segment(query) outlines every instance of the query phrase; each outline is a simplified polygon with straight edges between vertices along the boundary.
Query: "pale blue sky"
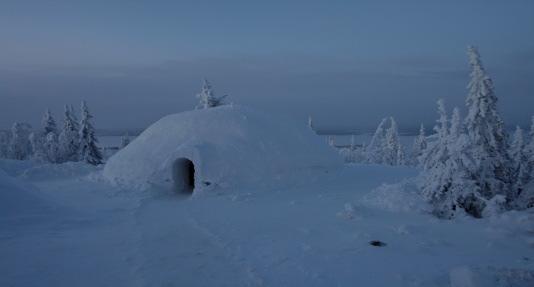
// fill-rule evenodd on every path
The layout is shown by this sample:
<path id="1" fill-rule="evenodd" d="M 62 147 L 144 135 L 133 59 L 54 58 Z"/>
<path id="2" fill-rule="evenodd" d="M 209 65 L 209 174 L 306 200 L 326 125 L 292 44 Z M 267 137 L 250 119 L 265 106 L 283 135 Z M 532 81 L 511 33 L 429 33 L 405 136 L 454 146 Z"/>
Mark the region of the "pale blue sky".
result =
<path id="1" fill-rule="evenodd" d="M 312 114 L 320 126 L 365 127 L 375 125 L 382 116 L 396 116 L 401 127 L 412 126 L 422 121 L 430 123 L 434 120 L 436 98 L 444 97 L 450 105 L 463 105 L 468 75 L 465 48 L 470 44 L 477 45 L 488 70 L 494 79 L 501 102 L 500 108 L 508 124 L 526 124 L 534 109 L 534 1 L 422 1 L 73 1 L 2 1 L 0 7 L 0 127 L 5 129 L 14 121 L 28 121 L 36 126 L 43 110 L 48 106 L 60 118 L 63 103 L 75 104 L 85 98 L 94 112 L 97 126 L 103 128 L 144 127 L 165 114 L 191 109 L 195 104 L 194 94 L 199 90 L 202 76 L 208 77 L 218 93 L 229 94 L 232 101 L 291 116 L 305 122 L 308 114 Z"/>

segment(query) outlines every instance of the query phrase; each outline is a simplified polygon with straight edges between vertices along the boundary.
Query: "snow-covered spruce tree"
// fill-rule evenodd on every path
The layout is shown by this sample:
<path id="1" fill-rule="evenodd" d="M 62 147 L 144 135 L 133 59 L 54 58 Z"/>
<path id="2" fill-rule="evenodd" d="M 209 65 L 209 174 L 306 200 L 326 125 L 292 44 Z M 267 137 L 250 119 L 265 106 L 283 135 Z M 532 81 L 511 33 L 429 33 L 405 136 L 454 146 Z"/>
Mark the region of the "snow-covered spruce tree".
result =
<path id="1" fill-rule="evenodd" d="M 490 199 L 499 194 L 507 196 L 508 200 L 512 200 L 516 196 L 511 188 L 511 174 L 510 161 L 508 156 L 506 135 L 504 129 L 504 124 L 497 110 L 497 98 L 495 94 L 492 81 L 484 69 L 477 49 L 469 46 L 468 50 L 469 60 L 472 70 L 470 75 L 471 79 L 468 86 L 469 92 L 466 102 L 468 111 L 465 121 L 465 125 L 470 142 L 470 149 L 468 152 L 475 161 L 477 168 L 471 171 L 472 173 L 471 177 L 476 181 L 484 198 Z"/>
<path id="2" fill-rule="evenodd" d="M 421 124 L 418 136 L 415 138 L 412 147 L 410 162 L 413 165 L 418 165 L 420 164 L 419 159 L 427 147 L 427 142 L 425 133 L 425 129 L 423 124 Z"/>
<path id="3" fill-rule="evenodd" d="M 386 132 L 384 128 L 388 118 L 384 118 L 380 123 L 377 128 L 370 142 L 366 147 L 365 151 L 367 159 L 367 163 L 382 164 L 383 162 L 383 157 L 384 145 L 386 136 Z"/>
<path id="4" fill-rule="evenodd" d="M 0 131 L 0 158 L 8 158 L 9 154 L 9 144 L 10 140 L 9 135 L 8 133 L 4 131 Z"/>
<path id="5" fill-rule="evenodd" d="M 525 150 L 523 131 L 519 126 L 517 126 L 513 136 L 513 139 L 510 148 L 510 156 L 512 164 L 511 168 L 512 170 L 513 188 L 518 194 L 522 193 L 523 188 L 530 180 L 530 175 L 528 171 L 528 159 Z"/>
<path id="6" fill-rule="evenodd" d="M 102 159 L 102 155 L 97 145 L 98 141 L 96 137 L 94 128 L 91 123 L 92 116 L 90 113 L 85 101 L 82 101 L 81 110 L 81 117 L 79 134 L 80 150 L 80 154 L 79 156 L 80 160 L 93 165 L 98 165 L 103 163 Z"/>
<path id="7" fill-rule="evenodd" d="M 445 175 L 443 171 L 447 168 L 445 164 L 449 156 L 448 147 L 449 137 L 449 126 L 448 117 L 445 108 L 444 101 L 440 99 L 437 103 L 439 117 L 434 128 L 435 133 L 430 136 L 431 141 L 428 143 L 428 147 L 424 151 L 420 159 L 423 171 L 420 175 L 420 185 L 424 198 L 431 203 L 435 207 L 439 205 L 441 200 L 444 198 L 444 194 L 449 187 L 450 176 Z"/>
<path id="8" fill-rule="evenodd" d="M 43 134 L 46 135 L 47 135 L 52 132 L 56 134 L 57 134 L 57 127 L 56 122 L 54 118 L 49 109 L 47 109 L 43 117 L 42 121 L 42 125 L 44 130 Z"/>
<path id="9" fill-rule="evenodd" d="M 447 149 L 449 156 L 445 164 L 449 174 L 451 183 L 449 195 L 451 199 L 450 202 L 455 202 L 458 208 L 462 209 L 467 213 L 475 217 L 482 217 L 487 201 L 481 196 L 479 187 L 471 176 L 471 170 L 476 169 L 476 164 L 472 157 L 468 153 L 471 143 L 469 138 L 466 133 L 460 117 L 460 113 L 458 108 L 454 108 L 452 117 L 451 118 L 450 129 L 448 137 Z"/>
<path id="10" fill-rule="evenodd" d="M 72 119 L 73 122 L 76 129 L 77 130 L 79 130 L 79 121 L 77 116 L 76 115 L 76 111 L 73 105 L 66 105 L 65 108 L 69 110 L 69 114 Z"/>
<path id="11" fill-rule="evenodd" d="M 35 133 L 33 136 L 33 141 L 35 145 L 42 144 L 42 148 L 43 148 L 46 155 L 46 160 L 52 163 L 56 163 L 60 162 L 60 159 L 58 149 L 58 132 L 56 122 L 49 109 L 47 109 L 43 117 L 42 122 L 43 129 L 42 133 Z M 40 153 L 42 151 L 34 150 L 34 152 Z M 42 156 L 40 154 L 35 156 L 39 158 Z M 38 150 L 40 147 L 35 146 Z M 37 137 L 41 137 L 41 139 L 37 139 Z"/>
<path id="12" fill-rule="evenodd" d="M 315 132 L 315 128 L 313 123 L 313 119 L 311 115 L 308 118 L 308 127 L 311 131 Z"/>
<path id="13" fill-rule="evenodd" d="M 392 165 L 400 165 L 404 163 L 404 154 L 400 143 L 397 125 L 393 117 L 390 117 L 390 127 L 386 131 L 384 146 L 384 150 L 382 151 L 385 164 Z"/>
<path id="14" fill-rule="evenodd" d="M 510 151 L 510 157 L 513 163 L 512 168 L 512 170 L 517 170 L 518 165 L 524 162 L 525 145 L 523 131 L 520 126 L 516 126 L 516 128 L 512 138 L 512 140 L 509 151 Z"/>
<path id="15" fill-rule="evenodd" d="M 525 149 L 524 151 L 528 159 L 532 155 L 534 155 L 534 115 L 531 119 L 531 125 L 530 130 L 527 136 L 527 141 L 526 139 L 524 143 L 525 145 Z"/>
<path id="16" fill-rule="evenodd" d="M 31 145 L 29 140 L 29 136 L 31 132 L 32 126 L 26 123 L 16 122 L 12 125 L 11 133 L 11 137 L 9 145 L 8 154 L 10 159 L 24 160 L 29 158 L 31 154 Z"/>
<path id="17" fill-rule="evenodd" d="M 440 117 L 436 130 L 436 134 L 421 157 L 424 169 L 422 189 L 425 196 L 433 203 L 437 214 L 444 217 L 451 217 L 445 213 L 448 207 L 456 211 L 459 207 L 475 217 L 479 217 L 498 208 L 502 208 L 503 203 L 507 202 L 509 207 L 518 193 L 511 188 L 512 175 L 503 123 L 497 111 L 497 98 L 494 93 L 492 83 L 483 68 L 477 50 L 470 46 L 468 53 L 472 70 L 467 101 L 468 113 L 464 122 L 466 132 L 457 132 L 459 113 L 455 112 L 451 127 L 450 133 L 447 133 L 447 118 L 441 101 L 439 109 Z"/>
<path id="18" fill-rule="evenodd" d="M 399 144 L 397 151 L 397 165 L 404 165 L 405 163 L 405 153 L 403 148 L 402 145 Z"/>
<path id="19" fill-rule="evenodd" d="M 448 140 L 449 126 L 447 114 L 445 108 L 444 101 L 441 99 L 437 101 L 438 107 L 438 113 L 439 117 L 437 123 L 434 127 L 435 133 L 428 137 L 429 141 L 427 144 L 427 147 L 423 152 L 419 159 L 419 161 L 424 170 L 428 170 L 432 168 L 440 163 L 444 163 L 448 156 L 447 151 L 447 144 Z"/>
<path id="20" fill-rule="evenodd" d="M 61 162 L 60 161 L 59 146 L 58 141 L 58 137 L 56 133 L 52 132 L 49 132 L 44 139 L 44 146 L 45 148 L 48 161 L 48 162 L 55 163 Z"/>
<path id="21" fill-rule="evenodd" d="M 534 117 L 532 117 L 532 120 L 530 130 L 528 135 L 528 139 L 525 143 L 525 147 L 524 152 L 527 159 L 527 170 L 530 175 L 534 180 Z"/>
<path id="22" fill-rule="evenodd" d="M 519 167 L 520 171 L 517 175 L 521 180 L 522 185 L 520 189 L 516 189 L 518 194 L 516 199 L 514 202 L 514 207 L 521 209 L 530 208 L 534 207 L 534 117 L 532 117 L 532 123 L 528 137 L 528 141 L 524 143 L 523 156 L 525 161 L 523 165 Z M 513 156 L 513 154 L 518 154 L 513 150 L 516 150 L 516 136 L 514 136 L 514 141 L 513 141 L 511 150 L 512 150 L 512 158 L 515 164 L 517 170 L 517 156 Z"/>
<path id="23" fill-rule="evenodd" d="M 527 171 L 529 174 L 534 180 L 534 116 L 533 116 L 531 121 L 531 125 L 529 133 L 527 139 L 524 143 L 525 147 L 524 148 L 524 153 L 527 160 L 527 164 L 526 165 Z"/>
<path id="24" fill-rule="evenodd" d="M 466 152 L 469 147 L 469 140 L 467 136 L 464 132 L 460 118 L 459 110 L 455 107 L 450 123 L 450 129 L 447 129 L 448 123 L 443 102 L 439 101 L 439 110 L 440 118 L 435 129 L 437 133 L 435 139 L 429 146 L 433 151 L 433 155 L 427 154 L 427 161 L 425 161 L 424 170 L 422 174 L 422 186 L 423 196 L 432 204 L 434 214 L 441 218 L 453 218 L 458 212 L 463 211 L 476 217 L 481 217 L 483 209 L 486 205 L 484 199 L 480 196 L 479 189 L 475 182 L 470 178 L 470 170 L 474 165 L 474 161 L 470 158 Z"/>
<path id="25" fill-rule="evenodd" d="M 35 161 L 40 162 L 46 162 L 48 161 L 48 157 L 47 152 L 45 147 L 44 138 L 41 133 L 33 132 L 29 135 L 30 146 L 31 144 L 31 150 L 32 150 L 30 158 Z"/>
<path id="26" fill-rule="evenodd" d="M 76 121 L 75 116 L 72 112 L 72 107 L 65 105 L 64 117 L 63 126 L 60 134 L 58 139 L 59 147 L 59 159 L 61 162 L 72 161 L 79 161 L 79 150 L 80 146 L 79 137 L 78 123 Z"/>
<path id="27" fill-rule="evenodd" d="M 201 93 L 197 94 L 197 98 L 199 98 L 199 103 L 196 108 L 197 109 L 205 109 L 220 106 L 224 104 L 223 100 L 227 95 L 220 97 L 215 96 L 215 94 L 211 85 L 207 80 L 208 79 L 204 79 L 202 88 Z"/>
<path id="28" fill-rule="evenodd" d="M 126 147 L 126 146 L 131 143 L 129 142 L 131 141 L 129 135 L 129 133 L 127 132 L 122 136 L 121 140 L 121 144 L 120 148 L 122 149 Z"/>

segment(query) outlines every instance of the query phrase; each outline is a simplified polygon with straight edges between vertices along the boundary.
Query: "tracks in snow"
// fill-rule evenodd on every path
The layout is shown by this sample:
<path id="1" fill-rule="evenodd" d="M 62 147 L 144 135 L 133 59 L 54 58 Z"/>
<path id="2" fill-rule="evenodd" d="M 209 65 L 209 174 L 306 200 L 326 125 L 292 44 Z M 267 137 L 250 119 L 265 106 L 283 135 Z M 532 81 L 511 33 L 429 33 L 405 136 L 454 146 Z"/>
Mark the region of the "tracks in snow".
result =
<path id="1" fill-rule="evenodd" d="M 147 198 L 142 200 L 140 206 L 134 213 L 136 233 L 135 238 L 136 245 L 133 250 L 135 254 L 134 275 L 141 286 L 264 286 L 264 281 L 254 268 L 243 257 L 238 255 L 231 246 L 231 242 L 227 242 L 221 237 L 199 223 L 188 211 L 187 201 L 168 198 Z"/>

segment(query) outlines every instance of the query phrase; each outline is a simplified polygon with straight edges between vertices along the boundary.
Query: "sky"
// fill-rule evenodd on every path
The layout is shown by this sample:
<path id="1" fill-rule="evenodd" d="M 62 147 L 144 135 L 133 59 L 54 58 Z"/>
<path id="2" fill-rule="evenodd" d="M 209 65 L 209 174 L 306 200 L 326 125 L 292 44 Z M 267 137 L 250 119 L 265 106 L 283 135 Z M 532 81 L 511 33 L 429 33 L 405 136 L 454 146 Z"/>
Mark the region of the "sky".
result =
<path id="1" fill-rule="evenodd" d="M 228 94 L 228 101 L 252 107 L 305 124 L 310 114 L 317 126 L 327 129 L 357 130 L 375 127 L 383 116 L 395 116 L 401 129 L 413 128 L 421 123 L 431 126 L 436 118 L 436 100 L 443 97 L 451 110 L 453 106 L 464 107 L 469 71 L 466 53 L 467 45 L 477 45 L 488 73 L 494 80 L 500 109 L 507 126 L 521 125 L 527 127 L 534 110 L 534 0 L 371 1 L 113 1 L 49 1 L 1 0 L 0 8 L 0 129 L 9 128 L 14 121 L 26 121 L 37 127 L 46 108 L 50 108 L 60 122 L 64 104 L 79 105 L 80 100 L 86 100 L 95 117 L 95 127 L 102 129 L 143 128 L 167 114 L 193 109 L 204 76 L 210 81 L 218 95 Z"/>

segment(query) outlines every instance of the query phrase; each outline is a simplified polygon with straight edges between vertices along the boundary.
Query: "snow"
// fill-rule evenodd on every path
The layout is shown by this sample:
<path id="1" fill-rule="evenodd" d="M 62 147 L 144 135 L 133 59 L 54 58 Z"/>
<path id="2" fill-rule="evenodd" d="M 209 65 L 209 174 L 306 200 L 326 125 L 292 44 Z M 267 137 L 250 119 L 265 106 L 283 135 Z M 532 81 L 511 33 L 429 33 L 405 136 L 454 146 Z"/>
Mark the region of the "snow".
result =
<path id="1" fill-rule="evenodd" d="M 473 268 L 466 266 L 459 266 L 459 267 L 452 269 L 450 273 L 450 277 L 451 287 L 469 287 L 500 286 L 508 286 L 525 287 L 532 286 L 532 280 L 534 280 L 534 273 L 529 271 L 521 270 L 496 269 L 494 268 Z"/>
<path id="2" fill-rule="evenodd" d="M 392 184 L 383 184 L 378 187 L 363 197 L 361 202 L 366 205 L 394 212 L 412 212 L 416 211 L 425 212 L 430 212 L 431 208 L 429 205 L 420 194 L 419 190 L 416 185 L 415 180 L 412 179 L 408 180 L 404 180 L 398 183 Z"/>
<path id="3" fill-rule="evenodd" d="M 359 133 L 361 134 L 347 135 L 349 134 L 339 135 L 326 135 L 329 137 L 333 138 L 335 146 L 349 146 L 354 139 L 354 143 L 356 146 L 363 145 L 367 145 L 372 141 L 373 134 L 367 133 Z M 401 145 L 405 147 L 411 147 L 416 136 L 414 135 L 401 135 L 400 138 Z M 324 142 L 324 137 L 323 140 Z"/>
<path id="4" fill-rule="evenodd" d="M 171 190 L 173 181 L 173 165 L 181 158 L 187 158 L 195 164 L 195 195 L 203 190 L 263 185 L 269 186 L 276 182 L 286 182 L 282 179 L 291 177 L 293 173 L 308 169 L 316 169 L 335 168 L 341 166 L 342 160 L 304 125 L 300 129 L 291 125 L 287 121 L 277 120 L 272 117 L 242 106 L 228 105 L 219 107 L 192 111 L 166 116 L 148 128 L 126 147 L 110 158 L 104 169 L 104 176 L 113 183 L 131 188 L 144 189 L 153 186 Z"/>
<path id="5" fill-rule="evenodd" d="M 39 198 L 35 188 L 31 184 L 27 184 L 8 175 L 2 170 L 0 170 L 0 190 L 2 191 L 0 194 L 0 218 L 2 218 L 2 225 L 12 220 L 16 221 L 18 219 L 23 218 L 25 214 L 18 213 L 18 211 L 26 209 L 28 214 L 33 214 L 36 212 L 43 212 L 47 207 Z"/>
<path id="6" fill-rule="evenodd" d="M 450 275 L 451 287 L 469 287 L 484 286 L 477 282 L 479 278 L 476 278 L 476 276 L 470 268 L 466 266 L 461 266 L 463 267 L 458 267 L 451 270 Z"/>
<path id="7" fill-rule="evenodd" d="M 206 194 L 201 197 L 180 197 L 175 193 L 153 186 L 142 192 L 112 185 L 103 177 L 101 169 L 81 164 L 42 165 L 28 161 L 0 160 L 0 286 L 373 286 L 516 286 L 525 287 L 534 285 L 533 231 L 534 210 L 512 211 L 482 219 L 460 217 L 453 220 L 438 220 L 414 201 L 413 208 L 394 209 L 398 202 L 409 198 L 410 183 L 393 184 L 417 175 L 418 169 L 372 165 L 350 165 L 334 170 L 308 169 L 293 173 L 291 179 L 275 186 L 242 187 Z M 368 243 L 375 240 L 385 242 L 383 247 L 372 246 Z"/>

